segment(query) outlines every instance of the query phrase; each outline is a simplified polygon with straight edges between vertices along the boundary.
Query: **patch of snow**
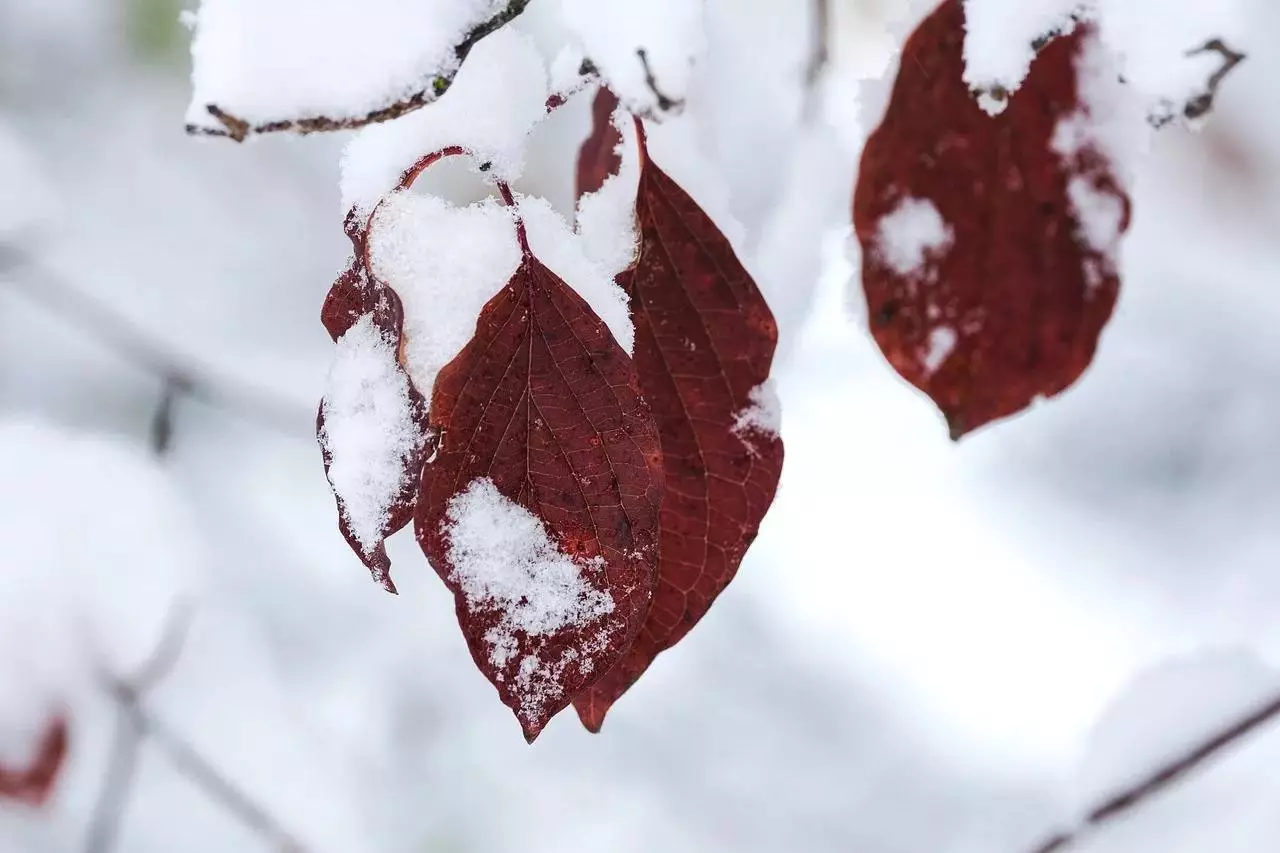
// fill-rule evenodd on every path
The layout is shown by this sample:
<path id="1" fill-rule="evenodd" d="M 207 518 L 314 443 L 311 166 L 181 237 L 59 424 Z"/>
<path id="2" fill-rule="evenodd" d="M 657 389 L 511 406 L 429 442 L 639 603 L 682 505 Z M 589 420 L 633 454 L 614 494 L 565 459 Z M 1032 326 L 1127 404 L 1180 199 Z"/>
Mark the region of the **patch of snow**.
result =
<path id="1" fill-rule="evenodd" d="M 923 365 L 928 374 L 933 374 L 941 367 L 952 354 L 958 342 L 958 336 L 955 329 L 947 326 L 940 326 L 932 329 L 929 336 L 926 350 L 922 360 Z"/>
<path id="2" fill-rule="evenodd" d="M 1069 30 L 1073 25 L 1072 14 L 1083 4 L 1078 0 L 965 0 L 964 82 L 981 96 L 979 103 L 988 113 L 999 114 L 1007 104 L 1007 98 L 995 97 L 994 92 L 1012 93 L 1018 89 L 1028 72 L 1035 55 L 1033 44 L 1044 36 Z"/>
<path id="3" fill-rule="evenodd" d="M 404 171 L 422 155 L 456 145 L 473 153 L 473 169 L 488 162 L 487 175 L 512 182 L 524 172 L 525 140 L 533 127 L 545 116 L 545 106 L 549 91 L 546 67 L 533 38 L 508 27 L 492 34 L 475 46 L 448 92 L 436 102 L 396 120 L 363 128 L 347 145 L 341 161 L 341 188 L 343 209 L 369 210 L 395 187 Z"/>
<path id="4" fill-rule="evenodd" d="M 575 234 L 567 222 L 544 197 L 524 196 L 518 202 L 520 214 L 525 224 L 531 249 L 536 257 L 580 295 L 606 324 L 621 347 L 629 353 L 633 352 L 635 335 L 626 294 L 615 282 L 616 264 L 621 256 L 619 238 L 614 248 L 615 257 L 606 257 L 604 264 L 587 254 L 587 235 Z"/>
<path id="5" fill-rule="evenodd" d="M 404 308 L 403 360 L 415 387 L 430 401 L 437 372 L 457 355 L 474 334 L 477 319 L 483 306 L 508 283 L 522 260 L 511 211 L 492 198 L 466 207 L 456 207 L 437 197 L 400 192 L 388 197 L 378 209 L 368 236 L 372 274 L 397 292 Z"/>
<path id="6" fill-rule="evenodd" d="M 193 90 L 187 121 L 203 127 L 221 127 L 205 108 L 211 103 L 253 124 L 298 117 L 325 116 L 337 118 L 360 116 L 431 87 L 435 76 L 452 72 L 458 65 L 454 49 L 477 24 L 491 17 L 502 5 L 492 0 L 365 0 L 356 4 L 345 0 L 200 0 L 192 46 Z"/>
<path id="7" fill-rule="evenodd" d="M 919 273 L 927 261 L 948 249 L 954 238 L 954 232 L 930 200 L 905 197 L 895 209 L 880 220 L 878 231 L 877 250 L 881 258 L 899 275 L 908 276 Z"/>
<path id="8" fill-rule="evenodd" d="M 565 45 L 556 55 L 551 62 L 550 69 L 549 90 L 554 93 L 566 93 L 572 91 L 582 84 L 584 78 L 581 73 L 582 65 L 586 58 L 579 47 L 575 45 Z"/>
<path id="9" fill-rule="evenodd" d="M 755 436 L 770 439 L 778 436 L 781 430 L 782 408 L 775 382 L 771 379 L 752 389 L 749 396 L 750 405 L 737 413 L 731 430 L 747 447 L 754 456 L 757 451 L 750 437 Z"/>
<path id="10" fill-rule="evenodd" d="M 501 671 L 519 654 L 521 638 L 544 637 L 567 629 L 582 628 L 605 619 L 614 609 L 613 598 L 584 579 L 583 568 L 600 571 L 605 562 L 598 556 L 582 564 L 562 552 L 552 539 L 540 518 L 502 494 L 490 478 L 477 478 L 449 502 L 445 523 L 451 576 L 472 610 L 497 612 L 500 620 L 484 634 L 490 664 Z M 570 649 L 552 661 L 535 652 L 521 657 L 514 677 L 527 714 L 535 717 L 567 666 L 585 655 L 582 666 L 591 667 L 591 655 L 607 645 L 607 633 L 601 631 L 601 648 Z"/>
<path id="11" fill-rule="evenodd" d="M 415 423 L 408 379 L 399 368 L 393 339 L 376 326 L 370 313 L 363 316 L 336 342 L 323 404 L 324 424 L 321 440 L 331 459 L 329 477 L 340 500 L 349 530 L 369 556 L 383 540 L 383 528 L 411 473 L 406 468 L 406 461 L 421 448 L 424 439 Z"/>

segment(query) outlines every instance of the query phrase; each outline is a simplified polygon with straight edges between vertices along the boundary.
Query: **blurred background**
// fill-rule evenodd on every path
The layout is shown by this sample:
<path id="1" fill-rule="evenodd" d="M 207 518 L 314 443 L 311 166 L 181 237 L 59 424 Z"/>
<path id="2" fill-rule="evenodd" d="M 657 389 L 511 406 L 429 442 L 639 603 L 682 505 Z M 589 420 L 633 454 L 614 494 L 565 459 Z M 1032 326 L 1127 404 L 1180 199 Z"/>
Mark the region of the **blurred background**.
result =
<path id="1" fill-rule="evenodd" d="M 84 851 L 102 818 L 104 791 L 123 791 L 114 851 L 286 850 L 148 739 L 128 777 L 110 759 L 120 714 L 103 682 L 129 676 L 162 641 L 168 623 L 190 612 L 188 634 L 167 675 L 143 697 L 147 708 L 305 851 L 379 852 L 1018 853 L 1104 792 L 1280 686 L 1280 321 L 1280 7 L 1254 3 L 1248 61 L 1228 79 L 1207 129 L 1162 131 L 1138 176 L 1121 303 L 1091 370 L 1069 393 L 953 446 L 931 404 L 895 377 L 864 332 L 847 214 L 863 121 L 858 84 L 905 31 L 871 1 L 841 3 L 823 122 L 801 123 L 809 20 L 766 0 L 710 0 L 711 34 L 703 81 L 704 139 L 743 231 L 741 250 L 780 310 L 785 338 L 779 366 L 788 457 L 779 499 L 737 580 L 698 629 L 657 663 L 593 737 L 565 714 L 531 748 L 469 658 L 445 591 L 406 534 L 392 541 L 399 598 L 375 586 L 341 539 L 312 430 L 331 345 L 317 319 L 322 298 L 347 255 L 336 177 L 342 138 L 266 138 L 244 145 L 185 136 L 189 63 L 181 0 L 0 0 L 0 763 L 21 764 L 50 714 L 66 713 L 72 729 L 68 759 L 50 801 L 39 809 L 0 801 L 0 851 Z M 1272 852 L 1280 842 L 1280 731 L 1266 731 L 1082 850 Z M 564 204 L 585 113 L 574 110 L 536 153 L 528 182 Z M 755 37 L 770 39 L 773 62 L 758 62 Z M 739 102 L 710 98 L 729 81 Z"/>

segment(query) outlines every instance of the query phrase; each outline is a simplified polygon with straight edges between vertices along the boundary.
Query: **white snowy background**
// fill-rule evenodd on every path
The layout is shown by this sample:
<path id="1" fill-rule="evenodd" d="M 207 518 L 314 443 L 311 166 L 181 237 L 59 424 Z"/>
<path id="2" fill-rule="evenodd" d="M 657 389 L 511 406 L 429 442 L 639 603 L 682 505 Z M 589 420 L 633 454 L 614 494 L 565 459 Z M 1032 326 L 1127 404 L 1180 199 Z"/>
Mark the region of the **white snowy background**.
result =
<path id="1" fill-rule="evenodd" d="M 1021 853 L 1088 804 L 1280 687 L 1280 351 L 1280 51 L 1280 7 L 1257 0 L 1238 23 L 1251 58 L 1229 78 L 1206 130 L 1164 130 L 1138 168 L 1120 304 L 1091 369 L 1072 392 L 953 445 L 930 403 L 894 376 L 863 330 L 848 219 L 857 149 L 884 85 L 869 82 L 907 26 L 889 0 L 837 0 L 837 56 L 816 124 L 800 126 L 810 21 L 791 3 L 707 0 L 705 43 L 688 80 L 691 122 L 716 171 L 702 178 L 741 226 L 738 245 L 775 303 L 785 333 L 778 369 L 788 455 L 780 496 L 738 579 L 696 631 L 653 667 L 592 737 L 566 713 L 531 747 L 470 660 L 447 594 L 406 534 L 390 543 L 400 597 L 375 586 L 341 537 L 312 429 L 332 347 L 317 319 L 322 298 L 346 257 L 337 164 L 344 138 L 265 138 L 243 146 L 184 135 L 190 71 L 177 0 L 3 0 L 0 16 L 0 761 L 20 764 L 50 710 L 66 708 L 73 724 L 70 758 L 50 804 L 38 811 L 0 803 L 0 851 L 79 851 L 105 772 L 115 717 L 94 673 L 126 674 L 147 656 L 176 600 L 195 602 L 191 634 L 173 673 L 147 698 L 152 708 L 316 853 L 561 853 L 566 850 L 810 853 Z M 1280 732 L 1268 729 L 1081 850 L 1270 853 L 1280 841 Z M 115 849 L 130 853 L 279 849 L 239 824 L 148 747 Z M 533 141 L 523 181 L 566 208 L 574 139 L 587 129 L 583 103 Z M 164 382 L 142 363 L 162 360 L 196 377 L 198 391 L 177 401 L 170 454 L 149 453 L 149 429 Z M 553 1 L 537 0 L 521 25 L 547 43 Z M 127 321 L 142 337 L 95 317 L 96 305 Z"/>

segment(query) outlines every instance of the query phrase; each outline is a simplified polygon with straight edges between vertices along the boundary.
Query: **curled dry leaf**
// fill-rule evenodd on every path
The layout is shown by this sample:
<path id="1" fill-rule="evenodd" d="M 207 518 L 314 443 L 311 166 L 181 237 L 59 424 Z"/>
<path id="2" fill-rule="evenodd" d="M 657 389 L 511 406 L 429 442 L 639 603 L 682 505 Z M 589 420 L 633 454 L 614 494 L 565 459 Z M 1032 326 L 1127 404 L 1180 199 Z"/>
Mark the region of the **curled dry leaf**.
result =
<path id="1" fill-rule="evenodd" d="M 641 239 L 637 265 L 619 278 L 629 296 L 636 333 L 634 358 L 642 392 L 656 419 L 661 441 L 666 488 L 660 516 L 659 580 L 644 628 L 619 664 L 573 703 L 586 728 L 598 731 L 610 706 L 639 678 L 658 654 L 674 645 L 698 622 L 734 576 L 774 498 L 783 463 L 783 445 L 777 433 L 777 405 L 768 382 L 777 339 L 776 323 L 764 298 L 718 227 L 686 192 L 648 157 L 642 126 L 637 122 L 642 158 L 636 210 Z M 609 122 L 607 112 L 596 123 Z"/>
<path id="2" fill-rule="evenodd" d="M 533 255 L 521 231 L 523 260 L 511 280 L 482 310 L 473 339 L 435 378 L 430 419 L 440 436 L 437 455 L 424 469 L 415 525 L 421 548 L 455 596 L 458 617 L 474 660 L 518 718 L 530 742 L 571 699 L 606 672 L 632 644 L 647 613 L 656 577 L 658 512 L 662 488 L 662 467 L 656 429 L 640 394 L 631 360 L 585 301 Z"/>
<path id="3" fill-rule="evenodd" d="M 398 359 L 403 326 L 403 309 L 397 295 L 368 272 L 367 234 L 353 212 L 346 225 L 354 248 L 353 259 L 328 292 L 322 311 L 322 322 L 336 344 L 353 331 L 376 334 L 372 351 L 359 355 L 364 359 L 385 359 L 388 363 L 358 368 L 344 380 L 342 390 L 331 387 L 317 414 L 317 431 L 326 470 L 338 504 L 340 531 L 377 581 L 389 592 L 396 593 L 384 540 L 410 522 L 416 502 L 422 466 L 434 451 L 435 435 L 428 427 L 427 406 Z M 347 464 L 350 480 L 334 477 L 335 454 L 343 453 L 341 432 L 333 420 L 339 417 L 351 425 L 346 434 L 356 436 L 361 446 L 349 448 L 361 455 Z M 378 422 L 361 437 L 360 418 L 387 419 L 385 400 L 389 392 L 399 425 Z M 368 436 L 379 436 L 372 440 L 381 447 L 370 449 Z M 373 464 L 369 456 L 382 457 L 383 465 Z M 339 407 L 335 394 L 343 396 Z"/>
<path id="4" fill-rule="evenodd" d="M 27 767 L 15 769 L 0 765 L 0 799 L 11 799 L 33 807 L 42 806 L 48 799 L 67 756 L 69 740 L 69 726 L 65 716 L 57 715 L 49 721 Z"/>
<path id="5" fill-rule="evenodd" d="M 1092 119 L 1082 92 L 1079 58 L 1095 36 L 1087 24 L 1047 44 L 1033 62 L 1029 75 L 998 117 L 982 112 L 964 82 L 964 13 L 961 0 L 946 0 L 908 39 L 885 118 L 866 144 L 854 202 L 854 227 L 864 250 L 862 276 L 872 332 L 885 357 L 903 377 L 929 395 L 941 409 L 955 438 L 1070 387 L 1087 367 L 1116 301 L 1119 284 L 1113 253 L 1130 219 L 1130 202 L 1106 156 L 1092 144 L 1067 145 L 1065 129 Z"/>

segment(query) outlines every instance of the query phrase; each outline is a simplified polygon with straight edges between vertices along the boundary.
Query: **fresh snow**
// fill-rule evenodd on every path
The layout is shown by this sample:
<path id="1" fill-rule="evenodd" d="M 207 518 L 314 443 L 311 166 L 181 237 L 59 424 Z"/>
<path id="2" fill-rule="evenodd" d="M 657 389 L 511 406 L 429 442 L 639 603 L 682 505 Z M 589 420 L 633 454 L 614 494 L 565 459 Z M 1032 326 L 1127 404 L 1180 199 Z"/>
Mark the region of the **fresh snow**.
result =
<path id="1" fill-rule="evenodd" d="M 604 560 L 598 556 L 583 564 L 564 554 L 550 537 L 542 521 L 525 508 L 505 497 L 490 478 L 477 478 L 449 502 L 445 523 L 451 576 L 473 611 L 496 611 L 500 619 L 484 636 L 490 662 L 498 671 L 506 668 L 519 652 L 522 639 L 548 636 L 567 629 L 583 628 L 605 620 L 614 609 L 613 598 L 587 581 L 582 569 L 603 570 Z M 601 650 L 589 643 L 582 657 L 571 649 L 550 661 L 535 653 L 525 655 L 517 664 L 516 685 L 525 702 L 525 712 L 535 716 L 567 665 L 575 662 L 589 669 L 592 654 Z"/>
<path id="2" fill-rule="evenodd" d="M 406 485 L 406 460 L 420 448 L 423 439 L 415 423 L 408 378 L 399 369 L 393 340 L 374 324 L 372 314 L 365 314 L 340 338 L 335 347 L 323 404 L 324 424 L 321 440 L 330 457 L 329 477 L 339 498 L 349 530 L 369 556 L 383 540 L 383 529 L 394 504 Z"/>
<path id="3" fill-rule="evenodd" d="M 928 374 L 933 374 L 941 367 L 952 354 L 958 342 L 958 336 L 956 330 L 949 326 L 937 326 L 930 331 L 926 350 L 921 362 Z"/>
<path id="4" fill-rule="evenodd" d="M 953 231 L 930 200 L 906 197 L 888 214 L 881 218 L 878 229 L 877 250 L 881 258 L 899 275 L 910 276 L 918 274 L 928 260 L 935 257 L 949 247 L 954 237 Z"/>
<path id="5" fill-rule="evenodd" d="M 564 218 L 543 197 L 527 196 L 519 200 L 519 212 L 525 223 L 530 247 L 537 258 L 573 288 L 605 323 L 620 346 L 630 354 L 634 348 L 635 331 L 626 294 L 615 282 L 615 276 L 625 265 L 619 266 L 620 253 L 599 262 L 588 255 L 586 236 L 574 233 Z"/>
<path id="6" fill-rule="evenodd" d="M 997 91 L 1009 93 L 1017 89 L 1027 74 L 1035 54 L 1032 43 L 1046 35 L 1062 31 L 1072 24 L 1071 14 L 1081 5 L 1080 0 L 965 0 L 966 31 L 964 81 L 974 90 L 985 94 L 980 103 L 987 112 L 995 114 L 1003 111 L 1008 101 L 992 94 Z"/>
<path id="7" fill-rule="evenodd" d="M 749 395 L 750 405 L 737 413 L 732 430 L 750 449 L 754 450 L 749 437 L 753 435 L 769 438 L 779 436 L 781 428 L 781 403 L 773 379 L 753 388 Z"/>
<path id="8" fill-rule="evenodd" d="M 430 401 L 437 372 L 457 355 L 474 334 L 477 318 L 483 306 L 507 284 L 522 260 L 511 212 L 494 198 L 458 208 L 437 197 L 399 191 L 381 204 L 370 228 L 369 245 L 373 275 L 396 291 L 404 308 L 404 364 L 416 388 Z"/>
<path id="9" fill-rule="evenodd" d="M 212 103 L 251 124 L 287 119 L 323 116 L 334 118 L 358 117 L 431 87 L 436 75 L 451 73 L 457 64 L 454 48 L 473 27 L 487 19 L 504 4 L 496 0 L 254 0 L 201 0 L 195 21 L 191 102 L 187 121 L 202 127 L 221 127 L 205 108 Z"/>
<path id="10" fill-rule="evenodd" d="M 403 172 L 425 154 L 458 145 L 472 153 L 474 169 L 487 162 L 487 175 L 512 182 L 523 172 L 526 136 L 543 117 L 549 90 L 546 65 L 531 37 L 507 27 L 481 41 L 472 51 L 448 92 L 438 101 L 394 121 L 365 127 L 348 143 L 341 161 L 341 188 L 343 209 L 369 210 L 396 186 Z"/>

